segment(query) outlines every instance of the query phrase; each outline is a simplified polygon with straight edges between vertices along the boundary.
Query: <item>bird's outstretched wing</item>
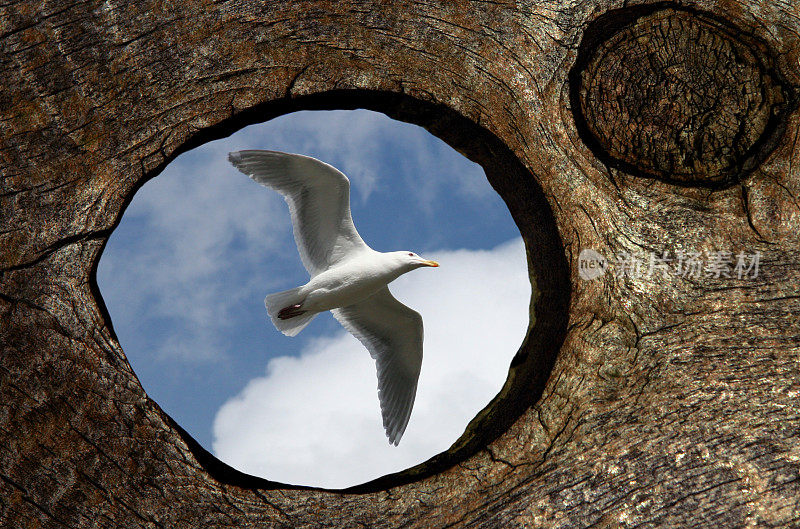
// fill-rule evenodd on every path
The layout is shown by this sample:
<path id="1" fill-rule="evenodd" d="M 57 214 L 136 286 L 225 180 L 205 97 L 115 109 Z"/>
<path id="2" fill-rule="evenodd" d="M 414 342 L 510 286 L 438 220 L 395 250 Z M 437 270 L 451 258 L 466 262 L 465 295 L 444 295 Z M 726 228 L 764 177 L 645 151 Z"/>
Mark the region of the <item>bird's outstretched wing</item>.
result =
<path id="1" fill-rule="evenodd" d="M 384 288 L 365 300 L 350 306 L 332 310 L 335 317 L 347 330 L 362 342 L 376 362 L 378 381 L 378 392 L 385 431 L 390 443 L 397 445 L 406 428 L 414 403 L 423 354 L 423 324 L 421 315 L 393 297 L 388 288 Z"/>
<path id="2" fill-rule="evenodd" d="M 349 195 L 350 187 L 348 178 L 335 168 L 314 158 L 302 155 L 260 150 L 243 150 L 229 154 L 229 160 L 235 167 L 258 183 L 271 188 L 282 194 L 289 205 L 295 240 L 303 263 L 310 274 L 314 275 L 329 268 L 351 252 L 367 247 L 354 226 L 350 210 Z"/>

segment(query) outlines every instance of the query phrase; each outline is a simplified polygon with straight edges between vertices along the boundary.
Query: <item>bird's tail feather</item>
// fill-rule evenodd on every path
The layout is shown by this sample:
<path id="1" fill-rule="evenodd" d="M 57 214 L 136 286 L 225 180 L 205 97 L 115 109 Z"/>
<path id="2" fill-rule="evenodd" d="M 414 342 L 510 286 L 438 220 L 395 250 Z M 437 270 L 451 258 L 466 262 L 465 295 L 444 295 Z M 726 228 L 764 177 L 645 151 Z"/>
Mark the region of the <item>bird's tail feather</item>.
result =
<path id="1" fill-rule="evenodd" d="M 316 312 L 307 312 L 291 318 L 285 319 L 279 319 L 278 314 L 283 308 L 301 304 L 304 299 L 300 296 L 299 292 L 302 287 L 297 287 L 292 289 L 267 295 L 265 299 L 265 305 L 268 313 L 274 325 L 279 331 L 288 336 L 295 336 L 304 328 L 305 328 L 316 315 Z"/>

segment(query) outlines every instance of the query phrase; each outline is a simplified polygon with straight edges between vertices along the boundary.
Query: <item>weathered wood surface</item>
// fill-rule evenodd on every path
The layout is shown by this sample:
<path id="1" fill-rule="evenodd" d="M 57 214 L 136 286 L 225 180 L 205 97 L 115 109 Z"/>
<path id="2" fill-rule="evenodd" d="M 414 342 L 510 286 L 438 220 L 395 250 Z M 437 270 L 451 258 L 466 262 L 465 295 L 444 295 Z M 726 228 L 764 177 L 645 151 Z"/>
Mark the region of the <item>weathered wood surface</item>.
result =
<path id="1" fill-rule="evenodd" d="M 635 22 L 625 2 L 249 2 L 11 2 L 0 7 L 0 346 L 0 527 L 298 527 L 304 526 L 427 527 L 784 527 L 800 525 L 800 120 L 796 107 L 800 73 L 800 4 L 794 1 L 703 0 L 675 12 L 660 4 L 656 18 Z M 104 243 L 135 190 L 182 150 L 242 126 L 299 108 L 347 108 L 366 106 L 425 126 L 485 166 L 490 180 L 507 202 L 528 245 L 531 269 L 546 290 L 532 306 L 536 321 L 501 402 L 461 443 L 460 461 L 417 476 L 398 476 L 351 493 L 286 488 L 232 473 L 204 456 L 146 396 L 118 345 L 94 281 L 94 268 Z M 684 277 L 672 263 L 664 274 L 579 279 L 578 254 L 587 247 L 604 255 L 725 251 L 761 254 L 758 278 Z M 569 80 L 588 27 L 615 8 L 596 45 L 625 25 L 623 62 L 599 58 L 571 76 L 592 87 L 571 94 Z M 590 132 L 576 124 L 574 103 L 580 102 Z"/>

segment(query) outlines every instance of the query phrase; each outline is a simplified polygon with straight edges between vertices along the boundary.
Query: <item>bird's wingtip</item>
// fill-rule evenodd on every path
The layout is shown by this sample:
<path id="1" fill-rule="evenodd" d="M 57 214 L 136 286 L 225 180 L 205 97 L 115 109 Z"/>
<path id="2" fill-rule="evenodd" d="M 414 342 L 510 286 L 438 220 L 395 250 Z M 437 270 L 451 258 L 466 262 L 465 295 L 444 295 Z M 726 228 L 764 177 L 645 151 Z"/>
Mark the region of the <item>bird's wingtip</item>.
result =
<path id="1" fill-rule="evenodd" d="M 400 441 L 402 437 L 402 433 L 395 432 L 391 432 L 387 429 L 386 434 L 389 444 L 394 446 L 398 446 Z"/>

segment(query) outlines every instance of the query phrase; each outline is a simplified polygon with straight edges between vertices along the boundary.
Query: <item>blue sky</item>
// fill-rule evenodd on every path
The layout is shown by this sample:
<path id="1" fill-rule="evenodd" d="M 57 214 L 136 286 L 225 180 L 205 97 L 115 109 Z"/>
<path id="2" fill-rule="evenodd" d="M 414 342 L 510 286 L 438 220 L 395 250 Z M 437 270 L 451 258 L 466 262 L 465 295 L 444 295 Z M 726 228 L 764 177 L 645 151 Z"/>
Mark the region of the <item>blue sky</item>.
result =
<path id="1" fill-rule="evenodd" d="M 238 469 L 276 481 L 334 487 L 353 485 L 418 463 L 450 447 L 473 416 L 496 394 L 506 378 L 509 363 L 525 334 L 530 293 L 523 244 L 504 203 L 486 181 L 483 170 L 422 129 L 370 111 L 297 112 L 257 125 L 181 155 L 137 193 L 105 249 L 98 268 L 98 283 L 124 351 L 148 394 L 209 450 Z M 422 314 L 425 324 L 424 360 L 414 412 L 399 447 L 389 446 L 382 432 L 374 365 L 366 350 L 328 314 L 319 316 L 296 338 L 283 337 L 270 323 L 262 302 L 266 294 L 304 284 L 308 279 L 292 237 L 288 209 L 278 194 L 251 181 L 227 163 L 228 151 L 256 148 L 302 153 L 332 164 L 351 178 L 351 213 L 362 238 L 377 251 L 412 250 L 443 265 L 436 269 L 420 269 L 389 285 L 395 296 Z"/>

